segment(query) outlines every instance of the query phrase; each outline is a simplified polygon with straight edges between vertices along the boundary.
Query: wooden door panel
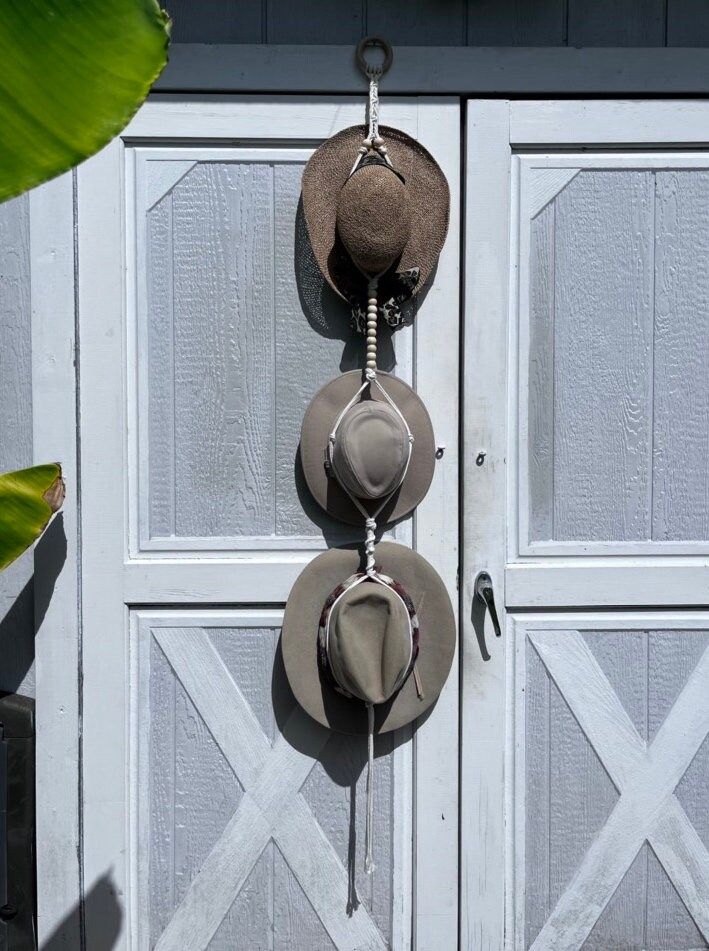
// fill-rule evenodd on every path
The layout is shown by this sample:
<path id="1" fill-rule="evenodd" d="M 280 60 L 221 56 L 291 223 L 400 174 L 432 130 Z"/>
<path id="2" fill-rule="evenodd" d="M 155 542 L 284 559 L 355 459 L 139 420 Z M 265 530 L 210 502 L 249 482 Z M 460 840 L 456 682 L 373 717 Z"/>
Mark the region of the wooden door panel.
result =
<path id="1" fill-rule="evenodd" d="M 136 205 L 134 263 L 138 351 L 147 355 L 138 365 L 139 469 L 148 489 L 139 499 L 138 547 L 140 551 L 161 550 L 322 547 L 322 531 L 334 539 L 354 535 L 311 503 L 297 457 L 300 423 L 315 390 L 334 376 L 361 363 L 361 350 L 346 306 L 325 283 L 311 254 L 299 205 L 301 175 L 310 150 L 290 148 L 189 148 L 136 148 L 127 158 L 130 169 L 134 157 Z M 410 380 L 410 331 L 398 336 L 395 355 L 389 334 L 384 334 L 383 358 L 389 369 Z"/>
<path id="2" fill-rule="evenodd" d="M 496 948 L 572 951 L 582 948 L 693 949 L 709 946 L 709 836 L 706 783 L 709 751 L 709 634 L 707 556 L 709 390 L 702 370 L 709 346 L 706 216 L 709 200 L 706 103 L 630 102 L 495 102 L 470 103 L 466 300 L 464 589 L 467 630 L 463 674 L 463 928 L 468 945 Z M 474 595 L 476 574 L 490 572 L 503 630 L 498 640 Z"/>
<path id="3" fill-rule="evenodd" d="M 329 735 L 295 705 L 282 671 L 278 644 L 283 607 L 299 571 L 322 549 L 362 535 L 327 518 L 309 497 L 296 458 L 300 424 L 309 401 L 325 380 L 362 364 L 363 346 L 351 329 L 345 307 L 324 282 L 309 252 L 299 198 L 302 169 L 318 141 L 362 119 L 362 102 L 288 98 L 166 98 L 146 103 L 123 135 L 81 168 L 78 179 L 79 306 L 82 338 L 82 552 L 85 874 L 87 886 L 120 908 L 118 947 L 177 951 L 213 948 L 365 948 L 452 947 L 457 939 L 457 683 L 454 676 L 414 740 L 407 729 L 376 743 L 375 875 L 362 876 L 365 740 Z M 417 386 L 432 416 L 438 446 L 436 474 L 424 504 L 390 533 L 434 563 L 454 597 L 457 561 L 457 470 L 459 105 L 451 100 L 396 100 L 387 120 L 419 139 L 438 157 L 451 185 L 451 226 L 434 285 L 411 309 L 406 327 L 382 333 L 382 365 Z M 86 911 L 87 944 L 108 942 L 106 918 L 96 901 Z M 414 772 L 414 746 L 428 768 Z"/>
<path id="4" fill-rule="evenodd" d="M 703 264 L 708 248 L 709 173 L 704 155 L 630 152 L 594 155 L 566 153 L 562 156 L 518 157 L 520 219 L 515 251 L 519 256 L 519 546 L 510 556 L 669 553 L 706 554 L 709 511 L 708 450 L 705 432 L 709 410 L 709 388 L 700 367 L 709 347 L 709 325 L 706 320 L 709 285 Z"/>
<path id="5" fill-rule="evenodd" d="M 709 829 L 706 811 L 705 775 L 709 764 L 709 712 L 704 690 L 709 666 L 709 615 L 606 615 L 515 618 L 510 627 L 515 643 L 514 707 L 515 711 L 515 822 L 517 948 L 546 947 L 693 949 L 707 946 L 709 895 Z"/>
<path id="6" fill-rule="evenodd" d="M 134 856 L 140 901 L 139 937 L 161 949 L 191 946 L 231 949 L 273 946 L 325 948 L 347 945 L 385 948 L 392 930 L 393 892 L 407 887 L 393 843 L 404 845 L 411 835 L 410 812 L 397 807 L 411 762 L 405 734 L 386 738 L 378 744 L 375 795 L 375 874 L 363 874 L 364 811 L 355 807 L 366 799 L 366 743 L 363 737 L 335 736 L 311 722 L 295 703 L 284 674 L 279 647 L 281 612 L 233 610 L 216 612 L 135 612 L 132 625 L 133 682 L 135 687 L 131 729 L 134 735 L 136 836 L 149 847 L 136 849 Z M 343 904 L 352 908 L 349 917 L 339 915 Z M 312 855 L 303 863 L 305 840 Z"/>

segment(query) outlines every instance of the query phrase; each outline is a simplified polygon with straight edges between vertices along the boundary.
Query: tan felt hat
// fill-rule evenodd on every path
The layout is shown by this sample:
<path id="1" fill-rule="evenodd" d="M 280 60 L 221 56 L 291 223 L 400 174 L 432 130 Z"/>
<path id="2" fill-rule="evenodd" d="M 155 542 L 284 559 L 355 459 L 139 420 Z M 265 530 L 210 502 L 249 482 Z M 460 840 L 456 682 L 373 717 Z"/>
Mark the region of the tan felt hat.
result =
<path id="1" fill-rule="evenodd" d="M 431 484 L 435 465 L 435 443 L 433 429 L 427 410 L 416 392 L 403 381 L 387 373 L 377 372 L 376 381 L 363 386 L 363 372 L 355 370 L 342 374 L 325 385 L 314 397 L 307 410 L 302 424 L 300 448 L 302 466 L 307 484 L 315 500 L 333 517 L 351 524 L 362 524 L 363 514 L 351 497 L 357 498 L 366 512 L 375 516 L 380 524 L 396 520 L 411 512 L 425 496 Z"/>
<path id="2" fill-rule="evenodd" d="M 418 293 L 425 284 L 435 265 L 444 243 L 448 228 L 450 199 L 447 181 L 436 161 L 422 145 L 402 131 L 387 126 L 379 126 L 391 167 L 376 156 L 369 156 L 352 170 L 367 129 L 363 126 L 354 126 L 337 133 L 321 145 L 311 157 L 304 171 L 302 185 L 304 215 L 315 258 L 326 280 L 337 293 L 354 305 L 360 305 L 367 286 L 366 276 L 391 268 L 380 284 L 380 301 L 391 299 L 399 302 Z"/>
<path id="3" fill-rule="evenodd" d="M 402 545 L 384 542 L 377 545 L 377 567 L 372 576 L 362 571 L 359 552 L 347 549 L 332 549 L 315 558 L 303 571 L 293 587 L 286 606 L 282 632 L 282 650 L 285 669 L 295 697 L 308 714 L 322 724 L 340 733 L 368 734 L 368 708 L 374 712 L 373 733 L 380 733 L 400 728 L 424 713 L 436 700 L 449 673 L 455 649 L 456 633 L 455 618 L 448 593 L 439 575 L 420 554 Z"/>

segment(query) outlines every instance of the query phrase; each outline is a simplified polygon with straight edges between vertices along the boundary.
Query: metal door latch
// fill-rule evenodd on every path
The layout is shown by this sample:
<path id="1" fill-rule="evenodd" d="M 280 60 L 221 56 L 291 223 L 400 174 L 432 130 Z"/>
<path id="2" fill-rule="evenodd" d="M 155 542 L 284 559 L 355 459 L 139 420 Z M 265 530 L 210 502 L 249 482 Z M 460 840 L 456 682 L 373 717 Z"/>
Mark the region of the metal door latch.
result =
<path id="1" fill-rule="evenodd" d="M 497 637 L 501 637 L 501 630 L 495 604 L 492 581 L 490 574 L 486 571 L 482 571 L 476 576 L 474 588 L 475 596 L 489 611 L 495 633 Z"/>

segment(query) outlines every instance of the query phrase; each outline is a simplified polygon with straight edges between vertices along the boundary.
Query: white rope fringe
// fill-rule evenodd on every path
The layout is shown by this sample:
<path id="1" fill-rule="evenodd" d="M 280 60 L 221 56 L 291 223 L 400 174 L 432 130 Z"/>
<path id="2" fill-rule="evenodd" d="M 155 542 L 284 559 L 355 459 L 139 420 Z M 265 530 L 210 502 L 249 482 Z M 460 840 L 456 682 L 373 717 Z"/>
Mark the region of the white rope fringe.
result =
<path id="1" fill-rule="evenodd" d="M 373 825 L 373 778 L 374 756 L 374 705 L 367 702 L 368 730 L 368 761 L 367 784 L 366 843 L 365 866 L 365 872 L 371 875 L 375 868 L 373 862 L 372 847 Z"/>

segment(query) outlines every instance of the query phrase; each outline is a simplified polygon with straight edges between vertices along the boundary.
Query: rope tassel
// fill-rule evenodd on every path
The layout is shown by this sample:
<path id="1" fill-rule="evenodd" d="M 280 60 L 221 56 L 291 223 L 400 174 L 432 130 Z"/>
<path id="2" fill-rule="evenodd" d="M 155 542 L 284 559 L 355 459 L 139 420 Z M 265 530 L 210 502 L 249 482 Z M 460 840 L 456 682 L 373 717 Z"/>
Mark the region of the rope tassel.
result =
<path id="1" fill-rule="evenodd" d="M 367 796 L 365 872 L 370 875 L 374 871 L 372 842 L 373 832 L 373 778 L 374 756 L 374 707 L 372 703 L 367 703 L 368 731 L 367 739 L 368 745 L 368 761 L 367 784 L 366 788 Z"/>

